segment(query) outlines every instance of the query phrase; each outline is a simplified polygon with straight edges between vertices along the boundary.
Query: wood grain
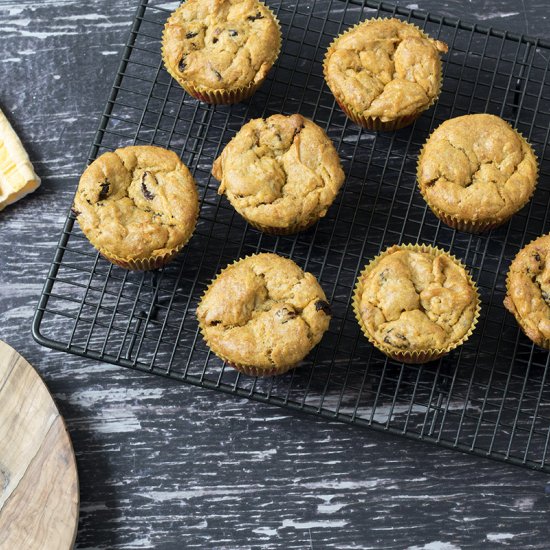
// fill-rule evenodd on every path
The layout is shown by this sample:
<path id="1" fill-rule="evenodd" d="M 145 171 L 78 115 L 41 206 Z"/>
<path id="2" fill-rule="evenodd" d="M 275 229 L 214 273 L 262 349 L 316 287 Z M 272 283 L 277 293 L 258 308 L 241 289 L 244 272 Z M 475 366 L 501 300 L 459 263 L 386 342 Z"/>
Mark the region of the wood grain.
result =
<path id="1" fill-rule="evenodd" d="M 79 500 L 76 464 L 71 442 L 62 419 L 46 387 L 32 366 L 11 347 L 0 340 L 0 548 L 6 550 L 14 548 L 64 550 L 72 547 L 76 534 Z"/>

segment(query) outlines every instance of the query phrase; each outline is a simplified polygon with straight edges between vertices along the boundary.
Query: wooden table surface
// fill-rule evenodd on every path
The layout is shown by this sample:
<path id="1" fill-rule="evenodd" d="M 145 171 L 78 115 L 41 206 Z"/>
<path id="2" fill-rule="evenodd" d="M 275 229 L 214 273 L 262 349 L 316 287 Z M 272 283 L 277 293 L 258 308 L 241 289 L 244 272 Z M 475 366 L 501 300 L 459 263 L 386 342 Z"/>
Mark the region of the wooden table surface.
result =
<path id="1" fill-rule="evenodd" d="M 39 191 L 0 214 L 0 336 L 35 366 L 45 380 L 67 422 L 76 453 L 80 478 L 81 504 L 77 548 L 245 548 L 324 549 L 381 548 L 443 550 L 470 548 L 550 548 L 548 476 L 399 438 L 292 413 L 282 409 L 246 401 L 42 348 L 30 337 L 31 320 L 64 219 L 106 99 L 135 8 L 135 2 L 118 0 L 0 0 L 0 106 L 7 111 L 44 181 Z M 548 0 L 419 0 L 401 4 L 550 39 Z"/>

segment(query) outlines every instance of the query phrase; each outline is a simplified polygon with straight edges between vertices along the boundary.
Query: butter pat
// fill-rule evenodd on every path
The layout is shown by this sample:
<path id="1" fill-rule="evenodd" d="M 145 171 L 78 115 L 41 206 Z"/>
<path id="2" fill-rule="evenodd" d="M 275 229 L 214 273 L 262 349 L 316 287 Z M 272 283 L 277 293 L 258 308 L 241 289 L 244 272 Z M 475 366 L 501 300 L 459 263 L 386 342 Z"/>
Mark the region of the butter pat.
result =
<path id="1" fill-rule="evenodd" d="M 34 191 L 39 187 L 41 180 L 36 174 L 28 156 L 20 140 L 2 111 L 0 109 L 0 211 L 4 209 L 7 205 L 12 204 L 26 195 Z"/>

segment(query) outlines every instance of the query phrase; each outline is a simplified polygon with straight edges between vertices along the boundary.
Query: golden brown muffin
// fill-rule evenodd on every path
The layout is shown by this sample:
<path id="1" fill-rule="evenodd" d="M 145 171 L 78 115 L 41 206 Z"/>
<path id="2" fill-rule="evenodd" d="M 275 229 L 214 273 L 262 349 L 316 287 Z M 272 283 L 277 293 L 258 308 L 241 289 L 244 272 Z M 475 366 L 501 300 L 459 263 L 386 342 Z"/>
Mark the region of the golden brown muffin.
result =
<path id="1" fill-rule="evenodd" d="M 296 366 L 321 339 L 330 322 L 330 309 L 323 291 L 313 275 L 302 271 L 293 261 L 270 253 L 263 253 L 244 258 L 229 266 L 220 273 L 206 291 L 197 309 L 197 316 L 202 333 L 211 350 L 239 371 L 254 376 L 267 376 L 283 373 Z"/>
<path id="2" fill-rule="evenodd" d="M 503 304 L 513 314 L 524 333 L 537 345 L 546 349 L 550 349 L 550 234 L 539 237 L 523 248 L 512 262 L 507 276 L 507 294 Z"/>
<path id="3" fill-rule="evenodd" d="M 419 156 L 417 174 L 420 192 L 436 216 L 450 226 L 463 231 L 480 232 L 499 226 L 508 220 L 529 201 L 536 187 L 538 170 L 536 156 L 527 141 L 506 122 L 497 116 L 486 114 L 464 115 L 445 121 L 430 135 Z"/>
<path id="4" fill-rule="evenodd" d="M 332 143 L 323 130 L 310 120 L 297 114 L 292 116 L 274 115 L 266 119 L 255 119 L 245 124 L 214 163 L 212 174 L 221 182 L 218 193 L 225 194 L 235 209 L 252 225 L 258 229 L 273 234 L 288 234 L 305 230 L 323 217 L 334 200 L 344 180 L 344 175 L 338 155 Z"/>
<path id="5" fill-rule="evenodd" d="M 194 230 L 199 210 L 196 184 L 188 169 L 175 153 L 159 147 L 149 146 L 130 146 L 101 155 L 85 171 L 81 177 L 75 198 L 73 211 L 86 237 L 108 260 L 127 269 L 138 270 L 156 269 L 169 261 L 188 241 Z"/>
<path id="6" fill-rule="evenodd" d="M 324 71 L 325 79 L 340 106 L 353 121 L 371 130 L 395 130 L 411 124 L 419 115 L 433 104 L 440 93 L 442 76 L 441 53 L 447 52 L 447 45 L 431 38 L 415 26 L 397 19 L 369 19 L 344 32 L 331 44 L 325 56 Z"/>
<path id="7" fill-rule="evenodd" d="M 424 363 L 441 357 L 467 340 L 475 327 L 479 313 L 479 298 L 475 284 L 462 264 L 455 258 L 443 250 L 425 245 L 394 245 L 378 256 L 364 269 L 357 282 L 353 302 L 355 313 L 363 332 L 374 346 L 393 359 L 409 363 Z"/>
<path id="8" fill-rule="evenodd" d="M 171 14 L 164 28 L 162 44 L 162 53 L 165 66 L 174 79 L 189 93 L 198 99 L 208 103 L 221 104 L 237 103 L 251 96 L 260 87 L 279 54 L 281 42 L 281 31 L 277 20 L 270 10 L 258 0 L 187 0 Z"/>

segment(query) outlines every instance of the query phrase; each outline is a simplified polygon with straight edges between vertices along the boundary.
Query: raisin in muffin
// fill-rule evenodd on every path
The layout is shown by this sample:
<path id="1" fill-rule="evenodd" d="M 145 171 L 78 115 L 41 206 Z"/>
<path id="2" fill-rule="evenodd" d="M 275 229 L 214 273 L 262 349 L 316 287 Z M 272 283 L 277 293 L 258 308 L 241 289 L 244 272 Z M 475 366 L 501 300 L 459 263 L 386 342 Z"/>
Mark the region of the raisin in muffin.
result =
<path id="1" fill-rule="evenodd" d="M 197 310 L 197 316 L 202 333 L 211 350 L 239 371 L 252 376 L 267 376 L 283 373 L 295 367 L 321 339 L 330 322 L 330 309 L 323 291 L 313 275 L 302 271 L 293 261 L 271 253 L 263 253 L 244 258 L 224 269 L 211 284 L 202 298 Z"/>
<path id="2" fill-rule="evenodd" d="M 537 159 L 531 147 L 522 136 L 501 118 L 487 113 L 462 116 L 445 121 L 431 134 L 421 152 L 418 162 L 417 176 L 420 192 L 436 216 L 448 225 L 457 229 L 476 233 L 494 228 L 506 222 L 529 201 L 535 190 L 538 172 Z"/>
<path id="3" fill-rule="evenodd" d="M 324 63 L 325 80 L 342 109 L 355 122 L 371 130 L 395 130 L 411 124 L 421 113 L 433 105 L 440 93 L 442 77 L 441 53 L 447 52 L 447 44 L 431 38 L 414 25 L 395 19 L 369 19 L 353 27 L 337 37 L 327 50 Z"/>
<path id="4" fill-rule="evenodd" d="M 281 42 L 281 32 L 277 19 L 265 5 L 256 0 L 187 0 L 171 14 L 165 25 L 162 43 L 162 53 L 165 66 L 174 79 L 192 96 L 207 103 L 220 104 L 236 103 L 250 97 L 261 86 L 279 54 Z"/>
<path id="5" fill-rule="evenodd" d="M 248 122 L 225 148 L 214 164 L 212 174 L 221 182 L 218 192 L 226 195 L 233 206 L 250 224 L 262 231 L 273 234 L 288 234 L 305 230 L 323 217 L 334 200 L 344 180 L 344 175 L 338 155 L 331 141 L 319 126 L 298 114 L 289 116 L 274 115 L 266 119 L 256 119 Z"/>
<path id="6" fill-rule="evenodd" d="M 175 153 L 159 147 L 149 146 L 130 146 L 101 155 L 85 171 L 81 177 L 74 202 L 73 211 L 86 237 L 109 261 L 127 269 L 138 270 L 155 269 L 165 264 L 182 249 L 193 233 L 199 210 L 197 189 L 194 179 L 187 168 Z"/>
<path id="7" fill-rule="evenodd" d="M 521 250 L 511 264 L 507 279 L 507 294 L 503 304 L 513 314 L 523 331 L 534 343 L 543 348 L 550 349 L 550 235 L 544 235 L 533 241 Z"/>
<path id="8" fill-rule="evenodd" d="M 353 302 L 355 313 L 362 330 L 372 344 L 393 359 L 409 363 L 424 363 L 441 357 L 467 340 L 475 327 L 479 313 L 479 297 L 474 283 L 464 267 L 458 260 L 442 250 L 426 245 L 394 245 L 375 258 L 362 272 L 356 285 Z"/>

